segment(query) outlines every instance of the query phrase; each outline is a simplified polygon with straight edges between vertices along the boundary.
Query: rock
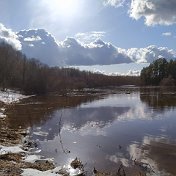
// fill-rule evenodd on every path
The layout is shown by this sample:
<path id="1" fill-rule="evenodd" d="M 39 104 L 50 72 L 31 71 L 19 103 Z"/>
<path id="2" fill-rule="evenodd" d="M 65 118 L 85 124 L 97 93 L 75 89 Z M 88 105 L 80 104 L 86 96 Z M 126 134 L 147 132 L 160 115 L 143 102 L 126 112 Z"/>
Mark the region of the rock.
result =
<path id="1" fill-rule="evenodd" d="M 81 161 L 76 157 L 71 163 L 72 164 L 70 164 L 73 169 L 77 169 L 78 168 L 82 169 L 83 167 L 83 165 Z"/>

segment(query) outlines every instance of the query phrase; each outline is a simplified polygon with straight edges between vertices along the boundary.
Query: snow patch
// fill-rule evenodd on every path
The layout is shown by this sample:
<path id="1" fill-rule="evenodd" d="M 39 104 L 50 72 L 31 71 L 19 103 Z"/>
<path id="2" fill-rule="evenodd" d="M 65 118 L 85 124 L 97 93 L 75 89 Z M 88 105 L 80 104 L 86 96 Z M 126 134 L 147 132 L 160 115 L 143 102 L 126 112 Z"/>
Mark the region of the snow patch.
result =
<path id="1" fill-rule="evenodd" d="M 41 156 L 39 155 L 27 155 L 29 156 L 25 156 L 24 161 L 26 162 L 35 163 L 35 161 L 40 160 Z"/>
<path id="2" fill-rule="evenodd" d="M 21 176 L 35 176 L 33 175 L 38 176 L 63 176 L 57 173 L 61 170 L 61 167 L 56 167 L 55 169 L 46 171 L 41 171 L 34 169 L 23 169 L 23 174 L 22 172 Z"/>
<path id="3" fill-rule="evenodd" d="M 0 108 L 0 111 L 3 112 L 5 111 L 5 108 Z"/>
<path id="4" fill-rule="evenodd" d="M 9 153 L 19 153 L 24 152 L 26 151 L 22 150 L 20 145 L 7 147 L 5 146 L 0 145 L 0 155 L 3 155 Z"/>
<path id="5" fill-rule="evenodd" d="M 58 173 L 65 173 L 65 175 L 76 176 L 83 174 L 83 172 L 78 169 L 74 169 L 70 167 L 71 168 L 63 168 L 59 166 L 60 167 L 57 167 L 52 170 L 45 171 L 41 171 L 34 169 L 29 169 L 31 168 L 25 169 L 21 169 L 23 170 L 23 174 L 22 172 L 21 176 L 34 176 L 32 175 L 39 176 L 62 176 L 63 174 L 62 175 Z"/>
<path id="6" fill-rule="evenodd" d="M 41 159 L 44 157 L 40 155 L 27 155 L 24 157 L 24 161 L 26 162 L 35 163 L 37 161 L 41 162 L 45 161 L 54 162 L 54 159 L 53 158 L 49 158 Z"/>
<path id="7" fill-rule="evenodd" d="M 0 118 L 5 118 L 7 116 L 1 112 L 0 113 Z"/>
<path id="8" fill-rule="evenodd" d="M 21 94 L 18 92 L 16 92 L 11 90 L 8 90 L 4 91 L 0 91 L 0 101 L 6 104 L 14 103 L 15 102 L 19 102 L 21 99 L 28 98 L 31 96 L 26 96 Z"/>
<path id="9" fill-rule="evenodd" d="M 38 131 L 40 132 L 33 132 L 34 135 L 41 136 L 48 136 L 48 132 Z"/>

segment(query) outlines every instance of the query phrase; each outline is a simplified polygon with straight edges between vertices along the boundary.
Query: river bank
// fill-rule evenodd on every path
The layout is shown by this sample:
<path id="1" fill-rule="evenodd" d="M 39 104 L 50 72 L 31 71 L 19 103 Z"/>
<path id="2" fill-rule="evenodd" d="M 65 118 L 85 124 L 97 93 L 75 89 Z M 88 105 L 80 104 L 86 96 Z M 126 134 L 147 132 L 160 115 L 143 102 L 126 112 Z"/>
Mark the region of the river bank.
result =
<path id="1" fill-rule="evenodd" d="M 28 141 L 28 145 L 27 147 L 27 143 L 23 142 L 28 135 L 28 130 L 20 128 L 16 129 L 10 128 L 9 125 L 8 118 L 6 114 L 6 110 L 8 106 L 13 106 L 13 104 L 18 102 L 22 99 L 32 97 L 23 95 L 18 92 L 10 90 L 5 90 L 7 91 L 0 91 L 0 175 L 7 176 L 19 176 L 23 173 L 22 169 L 30 168 L 37 169 L 45 171 L 45 170 L 52 169 L 54 168 L 54 164 L 51 162 L 44 163 L 42 164 L 38 162 L 39 163 L 26 162 L 25 159 L 30 153 L 31 147 L 29 144 L 30 141 Z"/>

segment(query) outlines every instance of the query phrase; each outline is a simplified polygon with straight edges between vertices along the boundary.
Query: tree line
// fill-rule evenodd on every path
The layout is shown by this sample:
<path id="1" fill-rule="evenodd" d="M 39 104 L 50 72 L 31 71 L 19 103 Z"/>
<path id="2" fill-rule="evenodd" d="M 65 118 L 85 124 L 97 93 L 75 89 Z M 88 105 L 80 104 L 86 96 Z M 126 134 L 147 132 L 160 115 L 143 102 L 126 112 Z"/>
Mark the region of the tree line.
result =
<path id="1" fill-rule="evenodd" d="M 87 71 L 81 71 L 77 69 L 73 68 L 50 67 L 42 63 L 38 60 L 34 58 L 29 59 L 23 54 L 19 51 L 14 50 L 11 46 L 5 43 L 1 43 L 0 46 L 0 88 L 4 90 L 5 88 L 17 89 L 24 92 L 26 94 L 42 94 L 50 92 L 65 92 L 73 89 L 92 88 L 103 87 L 108 86 L 133 85 L 139 85 L 139 77 L 121 76 L 109 76 L 101 74 L 94 73 Z"/>
<path id="2" fill-rule="evenodd" d="M 140 77 L 141 78 L 141 82 L 143 85 L 164 86 L 175 86 L 176 84 L 176 61 L 174 60 L 167 61 L 165 58 L 161 58 L 156 60 L 147 67 L 142 69 Z"/>

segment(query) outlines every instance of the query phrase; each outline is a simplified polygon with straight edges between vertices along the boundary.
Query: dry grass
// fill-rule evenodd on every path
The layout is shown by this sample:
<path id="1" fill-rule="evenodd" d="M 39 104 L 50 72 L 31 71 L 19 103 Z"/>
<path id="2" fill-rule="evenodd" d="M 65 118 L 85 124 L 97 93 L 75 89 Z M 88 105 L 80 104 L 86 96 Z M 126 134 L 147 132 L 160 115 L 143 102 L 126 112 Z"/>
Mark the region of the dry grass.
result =
<path id="1" fill-rule="evenodd" d="M 36 170 L 44 171 L 52 169 L 54 169 L 54 164 L 46 160 L 41 162 L 40 161 L 33 163 L 24 162 L 22 158 L 24 157 L 24 154 L 20 153 L 16 154 L 10 153 L 6 153 L 8 154 L 1 155 L 0 158 L 0 175 L 7 176 L 20 176 L 22 169 L 29 168 L 38 169 Z"/>

